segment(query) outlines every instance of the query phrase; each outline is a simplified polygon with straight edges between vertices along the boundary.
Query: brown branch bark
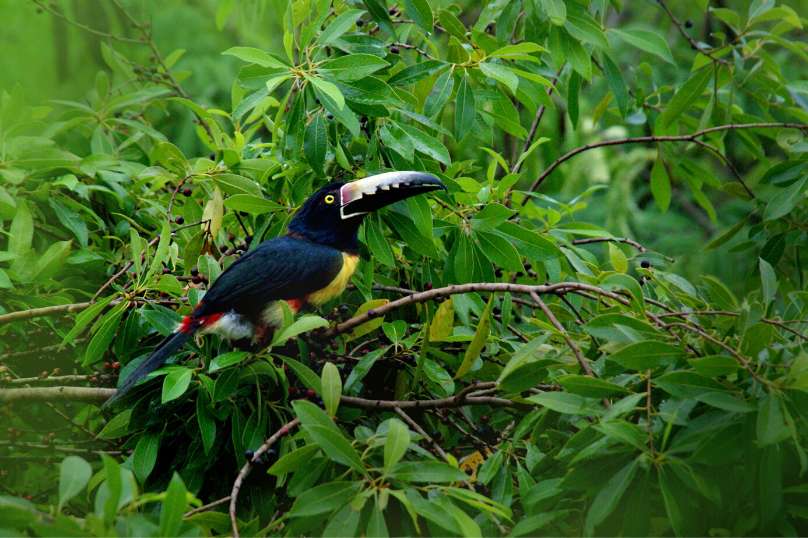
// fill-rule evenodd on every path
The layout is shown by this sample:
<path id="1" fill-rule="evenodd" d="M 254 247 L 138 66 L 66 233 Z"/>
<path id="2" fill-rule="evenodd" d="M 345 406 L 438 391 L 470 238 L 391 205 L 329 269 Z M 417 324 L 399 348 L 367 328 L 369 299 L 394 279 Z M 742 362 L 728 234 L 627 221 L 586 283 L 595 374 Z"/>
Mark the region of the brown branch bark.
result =
<path id="1" fill-rule="evenodd" d="M 497 385 L 493 382 L 471 384 L 457 394 L 446 398 L 427 400 L 375 400 L 349 396 L 342 396 L 340 402 L 345 405 L 373 409 L 420 409 L 461 407 L 467 405 L 517 406 L 518 404 L 510 400 L 491 396 L 470 396 L 469 393 L 478 390 L 490 388 Z"/>
<path id="2" fill-rule="evenodd" d="M 86 387 L 56 386 L 56 387 L 14 388 L 4 389 L 0 389 L 0 402 L 5 403 L 27 401 L 69 401 L 102 402 L 114 395 L 117 389 L 111 388 Z"/>
<path id="3" fill-rule="evenodd" d="M 535 191 L 556 168 L 565 162 L 581 153 L 600 147 L 644 143 L 679 142 L 693 142 L 698 138 L 712 133 L 731 130 L 750 129 L 773 129 L 780 128 L 808 130 L 808 124 L 792 123 L 760 122 L 762 123 L 734 124 L 729 124 L 711 127 L 683 135 L 651 135 L 607 140 L 583 145 L 569 151 L 552 162 L 531 185 L 529 190 Z"/>
<path id="4" fill-rule="evenodd" d="M 92 305 L 92 302 L 82 302 L 80 303 L 75 303 L 36 308 L 8 313 L 0 315 L 0 324 L 8 323 L 10 322 L 66 313 L 70 313 L 83 310 Z"/>
<path id="5" fill-rule="evenodd" d="M 239 538 L 238 520 L 236 516 L 238 496 L 244 481 L 250 473 L 255 462 L 259 460 L 261 456 L 269 450 L 274 443 L 298 426 L 300 422 L 297 417 L 283 426 L 265 441 L 255 452 L 252 458 L 243 466 L 234 482 L 230 496 L 229 513 L 234 538 Z"/>
<path id="6" fill-rule="evenodd" d="M 566 343 L 573 353 L 582 370 L 588 375 L 592 377 L 597 377 L 578 346 L 570 336 L 564 327 L 536 292 L 532 291 L 530 294 L 532 298 L 548 319 L 553 326 L 557 329 Z"/>

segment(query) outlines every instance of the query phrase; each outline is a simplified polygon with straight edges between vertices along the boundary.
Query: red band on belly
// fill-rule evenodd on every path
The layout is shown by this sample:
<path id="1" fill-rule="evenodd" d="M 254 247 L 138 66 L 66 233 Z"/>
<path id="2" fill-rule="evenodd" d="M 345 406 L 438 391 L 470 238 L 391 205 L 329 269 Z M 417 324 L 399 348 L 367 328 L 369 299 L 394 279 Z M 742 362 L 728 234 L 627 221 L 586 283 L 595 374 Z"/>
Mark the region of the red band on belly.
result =
<path id="1" fill-rule="evenodd" d="M 216 323 L 225 314 L 221 313 L 217 313 L 199 318 L 194 318 L 191 316 L 185 316 L 180 324 L 179 331 L 183 333 L 187 333 L 191 332 L 198 327 L 207 327 Z"/>

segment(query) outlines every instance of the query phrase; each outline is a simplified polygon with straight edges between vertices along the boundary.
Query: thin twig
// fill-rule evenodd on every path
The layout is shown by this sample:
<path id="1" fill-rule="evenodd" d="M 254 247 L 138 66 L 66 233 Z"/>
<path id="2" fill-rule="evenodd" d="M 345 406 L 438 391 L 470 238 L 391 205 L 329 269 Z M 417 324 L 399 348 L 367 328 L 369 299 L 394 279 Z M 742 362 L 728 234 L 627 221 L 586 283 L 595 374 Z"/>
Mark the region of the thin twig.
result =
<path id="1" fill-rule="evenodd" d="M 92 302 L 83 302 L 79 303 L 75 303 L 36 308 L 8 313 L 0 315 L 0 324 L 16 321 L 59 314 L 76 312 L 87 308 L 92 305 Z"/>
<path id="2" fill-rule="evenodd" d="M 597 377 L 584 356 L 580 349 L 563 326 L 545 303 L 535 291 L 531 291 L 530 295 L 551 323 L 559 332 L 573 353 L 581 368 L 588 375 L 592 377 Z"/>
<path id="3" fill-rule="evenodd" d="M 530 186 L 529 191 L 535 191 L 558 166 L 581 153 L 601 147 L 642 143 L 679 142 L 692 142 L 696 139 L 711 133 L 730 130 L 751 129 L 774 129 L 778 128 L 803 130 L 808 129 L 808 124 L 798 123 L 792 123 L 760 122 L 762 123 L 728 124 L 706 128 L 689 134 L 679 135 L 652 135 L 613 139 L 583 145 L 573 149 L 558 158 L 549 165 Z"/>
<path id="4" fill-rule="evenodd" d="M 4 389 L 0 389 L 0 401 L 4 403 L 26 401 L 78 401 L 95 402 L 104 401 L 116 393 L 116 389 L 112 388 L 90 387 L 56 386 L 58 387 L 51 387 L 13 388 Z"/>
<path id="5" fill-rule="evenodd" d="M 395 407 L 394 409 L 397 414 L 411 427 L 431 444 L 435 450 L 443 459 L 448 461 L 448 457 L 446 453 L 438 443 L 416 422 L 399 407 Z"/>
<path id="6" fill-rule="evenodd" d="M 47 3 L 41 0 L 31 0 L 35 5 L 41 9 L 63 20 L 68 24 L 94 35 L 122 42 L 140 44 L 146 44 L 140 39 L 127 37 L 109 33 L 93 28 L 70 18 Z"/>
<path id="7" fill-rule="evenodd" d="M 238 520 L 236 516 L 238 496 L 244 481 L 250 473 L 254 464 L 260 460 L 261 456 L 269 450 L 273 444 L 300 424 L 300 420 L 296 418 L 287 423 L 279 429 L 262 444 L 254 453 L 252 458 L 243 466 L 234 482 L 230 496 L 229 513 L 234 538 L 239 538 Z"/>
<path id="8" fill-rule="evenodd" d="M 632 239 L 624 237 L 588 237 L 586 238 L 573 239 L 572 244 L 576 245 L 606 242 L 614 242 L 627 244 L 633 247 L 642 253 L 648 252 L 648 249 L 636 241 Z"/>
<path id="9" fill-rule="evenodd" d="M 228 502 L 232 499 L 229 495 L 194 509 L 190 510 L 184 514 L 184 518 L 190 517 L 198 513 L 204 512 Z"/>
<path id="10" fill-rule="evenodd" d="M 663 0 L 656 0 L 663 9 L 676 27 L 681 35 L 686 39 L 693 49 L 705 55 L 713 61 L 726 65 L 731 65 L 730 62 L 724 59 L 714 56 L 712 52 L 701 47 L 697 41 L 693 37 L 688 34 L 683 25 L 676 17 Z"/>

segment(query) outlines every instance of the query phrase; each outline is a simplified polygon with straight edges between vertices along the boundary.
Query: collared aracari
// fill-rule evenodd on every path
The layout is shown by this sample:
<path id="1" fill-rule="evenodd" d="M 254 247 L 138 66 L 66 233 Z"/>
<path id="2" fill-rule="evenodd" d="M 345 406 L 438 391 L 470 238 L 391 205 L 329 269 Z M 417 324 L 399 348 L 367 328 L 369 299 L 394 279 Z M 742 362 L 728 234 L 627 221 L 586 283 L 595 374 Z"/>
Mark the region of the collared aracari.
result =
<path id="1" fill-rule="evenodd" d="M 384 173 L 347 183 L 336 182 L 326 185 L 304 202 L 291 221 L 286 235 L 265 241 L 232 264 L 218 277 L 190 315 L 185 316 L 176 331 L 164 339 L 148 357 L 132 371 L 107 404 L 119 399 L 149 373 L 158 368 L 196 333 L 216 333 L 229 340 L 250 340 L 255 344 L 265 344 L 284 314 L 279 302 L 285 300 L 294 313 L 307 305 L 319 305 L 341 294 L 346 287 L 358 263 L 358 229 L 365 215 L 395 202 L 418 194 L 446 188 L 439 179 L 428 173 L 405 171 Z"/>

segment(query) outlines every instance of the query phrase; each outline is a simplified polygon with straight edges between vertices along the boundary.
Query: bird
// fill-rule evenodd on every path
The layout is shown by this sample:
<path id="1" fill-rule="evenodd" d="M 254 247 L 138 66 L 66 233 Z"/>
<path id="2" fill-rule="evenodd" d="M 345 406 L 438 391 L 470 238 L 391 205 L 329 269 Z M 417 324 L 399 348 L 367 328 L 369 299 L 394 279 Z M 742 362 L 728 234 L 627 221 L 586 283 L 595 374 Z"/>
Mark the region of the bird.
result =
<path id="1" fill-rule="evenodd" d="M 411 171 L 391 171 L 370 176 L 350 182 L 332 182 L 321 188 L 308 198 L 296 212 L 289 224 L 285 235 L 264 241 L 234 262 L 215 280 L 191 313 L 183 318 L 175 331 L 158 344 L 151 354 L 131 371 L 104 406 L 109 406 L 120 399 L 151 372 L 159 368 L 188 341 L 196 334 L 215 333 L 230 341 L 245 341 L 264 347 L 283 320 L 284 310 L 280 302 L 284 300 L 294 314 L 308 305 L 317 306 L 341 295 L 357 267 L 359 259 L 358 231 L 365 215 L 399 201 L 419 194 L 447 189 L 440 179 L 430 173 Z"/>

